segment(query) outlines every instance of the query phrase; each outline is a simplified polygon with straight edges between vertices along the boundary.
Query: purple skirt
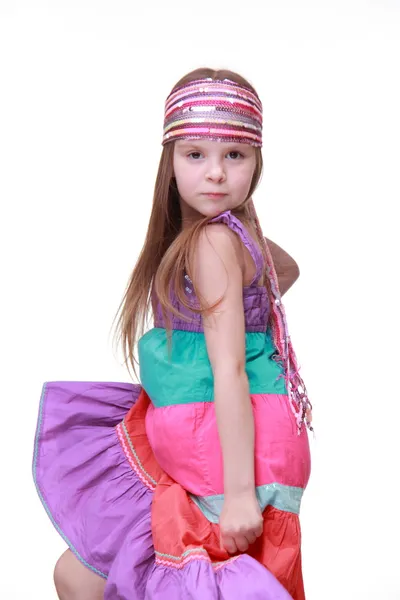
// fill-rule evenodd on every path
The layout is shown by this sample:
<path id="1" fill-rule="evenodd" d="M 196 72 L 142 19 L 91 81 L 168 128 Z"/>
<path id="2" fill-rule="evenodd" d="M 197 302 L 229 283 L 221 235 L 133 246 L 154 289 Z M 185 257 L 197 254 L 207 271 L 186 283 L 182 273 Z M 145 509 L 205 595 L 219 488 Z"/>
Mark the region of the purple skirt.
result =
<path id="1" fill-rule="evenodd" d="M 138 398 L 142 386 L 132 384 L 101 382 L 50 382 L 43 385 L 34 450 L 33 474 L 39 497 L 54 526 L 78 559 L 88 568 L 107 580 L 104 598 L 110 600 L 289 600 L 291 596 L 265 567 L 246 554 L 218 569 L 213 569 L 212 563 L 202 560 L 191 560 L 179 570 L 156 563 L 152 535 L 151 510 L 154 492 L 142 482 L 129 463 L 120 443 L 116 429 Z"/>

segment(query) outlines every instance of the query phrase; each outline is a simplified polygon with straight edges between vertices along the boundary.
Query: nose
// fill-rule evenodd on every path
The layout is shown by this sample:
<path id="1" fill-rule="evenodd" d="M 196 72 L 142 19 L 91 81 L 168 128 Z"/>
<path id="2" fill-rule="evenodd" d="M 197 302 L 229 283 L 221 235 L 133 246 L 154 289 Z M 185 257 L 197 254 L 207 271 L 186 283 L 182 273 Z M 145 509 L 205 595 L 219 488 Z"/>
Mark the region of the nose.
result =
<path id="1" fill-rule="evenodd" d="M 219 182 L 225 181 L 226 177 L 226 174 L 220 162 L 210 165 L 206 173 L 206 177 L 208 181 Z"/>

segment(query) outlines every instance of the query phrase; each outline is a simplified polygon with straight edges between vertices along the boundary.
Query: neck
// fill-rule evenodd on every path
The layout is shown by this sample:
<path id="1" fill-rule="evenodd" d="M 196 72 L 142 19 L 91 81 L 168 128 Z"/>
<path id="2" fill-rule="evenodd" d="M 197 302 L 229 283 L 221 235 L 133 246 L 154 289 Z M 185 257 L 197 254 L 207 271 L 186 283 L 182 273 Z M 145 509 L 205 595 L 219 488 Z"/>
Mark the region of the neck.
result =
<path id="1" fill-rule="evenodd" d="M 202 218 L 202 215 L 188 205 L 180 199 L 181 218 L 182 222 L 182 230 L 183 230 L 193 225 L 197 221 Z"/>

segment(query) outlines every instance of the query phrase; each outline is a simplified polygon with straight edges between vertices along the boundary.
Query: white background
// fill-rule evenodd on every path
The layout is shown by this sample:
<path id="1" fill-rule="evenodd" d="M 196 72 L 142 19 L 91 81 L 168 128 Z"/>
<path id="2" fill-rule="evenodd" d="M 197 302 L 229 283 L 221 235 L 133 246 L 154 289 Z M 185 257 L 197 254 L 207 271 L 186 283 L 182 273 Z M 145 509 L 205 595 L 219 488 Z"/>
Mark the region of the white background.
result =
<path id="1" fill-rule="evenodd" d="M 111 344 L 111 324 L 144 238 L 160 151 L 164 100 L 175 82 L 185 73 L 200 66 L 223 67 L 240 72 L 256 87 L 264 105 L 264 177 L 254 199 L 266 234 L 292 254 L 300 266 L 301 276 L 285 298 L 291 335 L 313 403 L 317 440 L 312 442 L 313 474 L 302 505 L 304 568 L 307 600 L 400 600 L 399 553 L 399 441 L 400 421 L 398 373 L 398 224 L 400 144 L 399 105 L 400 3 L 394 0 L 356 0 L 209 2 L 148 2 L 88 0 L 0 1 L 1 372 L 3 386 L 1 396 L 1 599 L 55 600 L 51 571 L 64 546 L 41 506 L 31 478 L 31 458 L 42 382 L 49 380 L 130 380 Z"/>

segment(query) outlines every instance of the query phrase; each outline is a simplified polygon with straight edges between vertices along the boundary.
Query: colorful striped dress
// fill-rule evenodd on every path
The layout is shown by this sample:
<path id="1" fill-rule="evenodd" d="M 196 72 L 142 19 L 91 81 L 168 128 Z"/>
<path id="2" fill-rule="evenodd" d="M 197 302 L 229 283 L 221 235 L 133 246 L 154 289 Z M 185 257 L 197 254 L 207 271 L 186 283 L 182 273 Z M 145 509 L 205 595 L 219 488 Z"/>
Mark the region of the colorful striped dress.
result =
<path id="1" fill-rule="evenodd" d="M 215 413 L 213 377 L 200 316 L 176 305 L 190 320 L 172 316 L 172 347 L 168 346 L 166 329 L 160 309 L 156 306 L 154 327 L 139 340 L 140 385 L 103 382 L 48 382 L 43 387 L 34 452 L 33 473 L 39 496 L 54 525 L 76 556 L 90 569 L 107 579 L 104 597 L 108 600 L 262 600 L 304 600 L 301 560 L 299 513 L 302 495 L 310 476 L 310 456 L 307 431 L 303 428 L 299 436 L 294 415 L 290 407 L 280 365 L 274 361 L 275 350 L 269 326 L 269 302 L 266 287 L 258 285 L 264 266 L 261 250 L 241 222 L 228 211 L 213 220 L 225 224 L 239 236 L 253 258 L 257 269 L 253 280 L 243 291 L 246 331 L 246 367 L 255 422 L 255 473 L 257 497 L 264 517 L 264 533 L 245 553 L 230 557 L 220 546 L 218 522 L 223 503 L 223 465 Z M 190 280 L 186 277 L 186 293 L 196 303 Z"/>

